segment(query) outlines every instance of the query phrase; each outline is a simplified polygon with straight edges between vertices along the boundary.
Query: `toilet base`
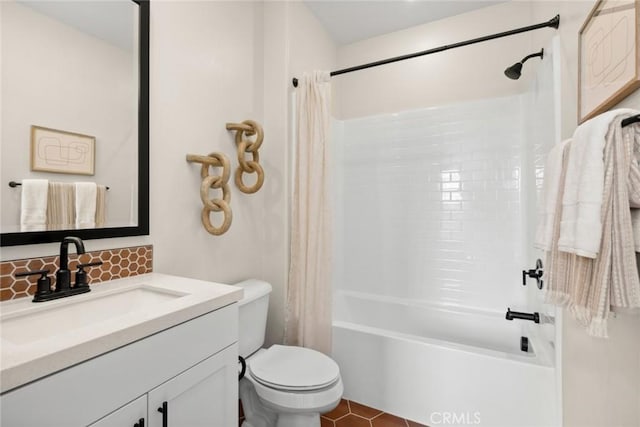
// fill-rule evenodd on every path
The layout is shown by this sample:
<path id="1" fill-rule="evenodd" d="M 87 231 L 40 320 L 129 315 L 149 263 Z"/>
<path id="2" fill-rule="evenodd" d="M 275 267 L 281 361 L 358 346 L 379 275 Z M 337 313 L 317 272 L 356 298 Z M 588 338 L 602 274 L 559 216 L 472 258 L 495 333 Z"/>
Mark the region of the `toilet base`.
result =
<path id="1" fill-rule="evenodd" d="M 239 392 L 245 418 L 242 427 L 320 427 L 320 415 L 318 412 L 304 413 L 277 413 L 264 405 L 257 394 L 253 385 L 248 379 L 244 378 L 240 381 L 239 388 Z"/>
<path id="2" fill-rule="evenodd" d="M 240 380 L 239 387 L 239 393 L 245 420 L 242 424 L 242 427 L 275 427 L 278 417 L 276 413 L 267 409 L 262 405 L 253 385 L 248 379 L 244 378 Z"/>
<path id="3" fill-rule="evenodd" d="M 276 427 L 320 427 L 320 413 L 307 413 L 305 414 L 279 414 L 277 422 Z"/>
<path id="4" fill-rule="evenodd" d="M 319 414 L 314 415 L 316 416 L 310 415 L 300 417 L 302 418 L 295 419 L 279 417 L 279 418 L 275 427 L 320 427 L 320 418 Z M 246 419 L 242 424 L 242 427 L 257 427 L 257 425 L 253 424 Z"/>

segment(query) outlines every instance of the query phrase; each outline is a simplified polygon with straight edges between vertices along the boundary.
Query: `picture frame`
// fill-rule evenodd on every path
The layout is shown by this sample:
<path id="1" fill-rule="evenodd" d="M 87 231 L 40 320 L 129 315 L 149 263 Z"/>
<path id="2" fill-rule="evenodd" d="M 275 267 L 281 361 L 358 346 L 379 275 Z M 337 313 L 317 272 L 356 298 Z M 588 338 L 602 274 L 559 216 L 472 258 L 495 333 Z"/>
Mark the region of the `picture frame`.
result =
<path id="1" fill-rule="evenodd" d="M 578 92 L 578 122 L 581 123 L 601 113 L 610 109 L 640 87 L 640 0 L 598 0 L 579 31 Z"/>
<path id="2" fill-rule="evenodd" d="M 31 145 L 30 166 L 32 171 L 37 171 L 81 175 L 95 175 L 95 137 L 72 132 L 31 125 Z"/>

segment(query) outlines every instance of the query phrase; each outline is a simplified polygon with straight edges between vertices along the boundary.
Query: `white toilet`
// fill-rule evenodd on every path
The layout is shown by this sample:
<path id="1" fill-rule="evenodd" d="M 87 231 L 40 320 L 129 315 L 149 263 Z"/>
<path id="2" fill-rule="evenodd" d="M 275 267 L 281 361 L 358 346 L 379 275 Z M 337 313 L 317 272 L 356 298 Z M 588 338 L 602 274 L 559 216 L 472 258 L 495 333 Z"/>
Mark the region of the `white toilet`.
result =
<path id="1" fill-rule="evenodd" d="M 320 414 L 334 409 L 342 398 L 343 386 L 338 366 L 331 358 L 317 351 L 300 347 L 274 345 L 268 349 L 261 348 L 264 343 L 269 297 L 272 288 L 268 282 L 251 279 L 236 284 L 244 289 L 244 297 L 239 302 L 239 353 L 246 361 L 247 366 L 245 376 L 240 382 L 239 392 L 245 417 L 242 427 L 320 427 Z"/>

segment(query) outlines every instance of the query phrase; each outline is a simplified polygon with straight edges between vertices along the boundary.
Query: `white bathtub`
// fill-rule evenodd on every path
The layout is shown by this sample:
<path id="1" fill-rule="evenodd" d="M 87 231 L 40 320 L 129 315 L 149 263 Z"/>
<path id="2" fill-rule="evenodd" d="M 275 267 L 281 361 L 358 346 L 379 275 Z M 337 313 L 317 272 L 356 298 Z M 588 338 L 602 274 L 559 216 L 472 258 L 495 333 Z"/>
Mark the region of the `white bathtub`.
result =
<path id="1" fill-rule="evenodd" d="M 525 353 L 520 350 L 521 323 L 504 319 L 504 313 L 465 309 L 464 310 L 424 304 L 418 305 L 410 302 L 351 292 L 341 292 L 336 295 L 333 328 L 333 356 L 339 365 L 345 388 L 345 398 L 395 414 L 433 427 L 439 425 L 468 425 L 517 427 L 522 426 L 549 427 L 559 425 L 556 409 L 555 376 L 551 359 L 536 353 L 536 342 L 529 342 L 534 351 Z"/>

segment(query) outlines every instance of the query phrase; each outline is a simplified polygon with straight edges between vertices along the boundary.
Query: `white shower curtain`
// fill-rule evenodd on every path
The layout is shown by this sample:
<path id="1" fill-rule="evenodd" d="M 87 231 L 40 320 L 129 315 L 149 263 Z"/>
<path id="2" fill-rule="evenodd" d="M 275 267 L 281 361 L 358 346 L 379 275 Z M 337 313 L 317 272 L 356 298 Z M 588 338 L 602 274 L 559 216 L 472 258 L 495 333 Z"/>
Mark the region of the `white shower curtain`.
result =
<path id="1" fill-rule="evenodd" d="M 295 149 L 291 231 L 290 263 L 287 296 L 287 312 L 285 324 L 285 343 L 312 348 L 327 354 L 331 353 L 331 262 L 331 217 L 329 184 L 330 162 L 329 148 L 330 126 L 330 77 L 328 72 L 316 72 L 302 75 L 297 90 L 297 145 Z"/>

